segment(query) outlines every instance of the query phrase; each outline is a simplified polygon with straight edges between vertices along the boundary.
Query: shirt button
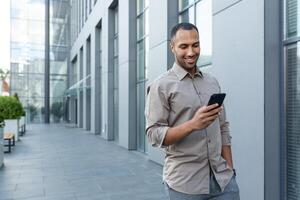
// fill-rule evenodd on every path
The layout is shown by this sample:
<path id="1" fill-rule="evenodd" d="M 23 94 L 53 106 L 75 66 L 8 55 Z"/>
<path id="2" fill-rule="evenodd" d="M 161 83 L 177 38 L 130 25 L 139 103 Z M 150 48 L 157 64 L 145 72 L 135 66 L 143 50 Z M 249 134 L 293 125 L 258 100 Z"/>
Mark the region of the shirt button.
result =
<path id="1" fill-rule="evenodd" d="M 209 144 L 211 141 L 209 138 L 208 140 Z"/>

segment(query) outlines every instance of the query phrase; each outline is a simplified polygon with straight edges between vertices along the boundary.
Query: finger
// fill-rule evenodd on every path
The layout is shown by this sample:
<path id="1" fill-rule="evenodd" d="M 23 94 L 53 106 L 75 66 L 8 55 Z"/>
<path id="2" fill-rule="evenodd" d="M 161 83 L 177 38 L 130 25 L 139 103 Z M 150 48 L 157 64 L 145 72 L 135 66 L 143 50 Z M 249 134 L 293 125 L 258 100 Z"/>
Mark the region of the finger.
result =
<path id="1" fill-rule="evenodd" d="M 221 108 L 216 108 L 218 109 L 214 109 L 206 113 L 203 113 L 203 116 L 204 118 L 212 116 L 217 115 L 221 112 Z"/>
<path id="2" fill-rule="evenodd" d="M 213 115 L 205 118 L 204 121 L 206 123 L 212 121 L 213 122 L 218 116 L 218 114 L 214 115 Z"/>
<path id="3" fill-rule="evenodd" d="M 219 104 L 216 103 L 208 106 L 207 105 L 205 110 L 208 111 L 212 110 L 220 106 L 219 105 Z"/>

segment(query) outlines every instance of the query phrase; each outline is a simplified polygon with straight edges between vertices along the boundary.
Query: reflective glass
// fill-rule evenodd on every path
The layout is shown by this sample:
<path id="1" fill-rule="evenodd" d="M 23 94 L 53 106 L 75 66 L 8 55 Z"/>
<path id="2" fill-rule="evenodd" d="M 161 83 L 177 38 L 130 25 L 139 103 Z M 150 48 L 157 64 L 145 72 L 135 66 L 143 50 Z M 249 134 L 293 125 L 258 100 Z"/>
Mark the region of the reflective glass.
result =
<path id="1" fill-rule="evenodd" d="M 286 80 L 285 86 L 286 92 L 286 143 L 286 161 L 287 195 L 287 199 L 292 200 L 300 200 L 300 133 L 300 94 L 300 61 L 299 63 L 300 52 L 299 51 L 300 43 L 296 44 L 293 44 L 286 47 L 286 76 L 285 74 Z"/>
<path id="2" fill-rule="evenodd" d="M 178 0 L 179 4 L 179 11 L 181 11 L 185 8 L 188 7 L 188 6 L 193 4 L 195 0 Z"/>
<path id="3" fill-rule="evenodd" d="M 212 51 L 212 4 L 211 0 L 203 0 L 196 4 L 196 25 L 199 31 L 200 40 L 201 54 L 199 59 L 197 65 L 200 66 L 211 63 Z"/>
<path id="4" fill-rule="evenodd" d="M 146 152 L 147 150 L 146 137 L 144 133 L 145 127 L 145 118 L 144 114 L 145 102 L 145 85 L 148 66 L 149 55 L 149 36 L 148 38 L 149 30 L 149 10 L 148 8 L 149 4 L 149 0 L 140 0 L 139 3 L 145 5 L 143 10 L 140 9 L 137 16 L 137 41 L 138 39 L 137 46 L 137 132 L 138 130 L 137 139 L 137 144 L 139 152 Z"/>
<path id="5" fill-rule="evenodd" d="M 69 25 L 70 5 L 68 1 L 64 0 L 50 0 L 50 20 L 49 30 L 50 48 L 49 57 L 50 55 L 50 117 L 50 121 L 55 123 L 62 122 L 65 101 L 65 92 L 67 88 L 67 84 L 68 52 L 68 41 L 69 29 L 67 28 Z"/>
<path id="6" fill-rule="evenodd" d="M 50 98 L 50 122 L 53 123 L 58 123 L 62 122 L 62 121 L 66 106 L 63 100 L 64 99 L 58 98 Z"/>
<path id="7" fill-rule="evenodd" d="M 115 58 L 114 61 L 114 87 L 113 92 L 114 106 L 113 110 L 114 109 L 113 113 L 114 117 L 113 124 L 114 122 L 114 140 L 117 141 L 118 141 L 119 137 L 119 128 L 118 130 L 119 124 L 119 118 L 118 120 L 119 114 L 119 79 L 119 67 L 118 58 Z"/>
<path id="8" fill-rule="evenodd" d="M 145 53 L 144 51 L 140 51 L 138 52 L 137 65 L 137 69 L 138 81 L 144 81 L 145 77 Z"/>
<path id="9" fill-rule="evenodd" d="M 67 88 L 66 89 L 67 84 L 66 83 L 67 79 L 67 75 L 58 75 L 52 74 L 50 77 L 50 97 L 63 98 L 63 94 Z"/>
<path id="10" fill-rule="evenodd" d="M 144 9 L 145 5 L 144 4 L 144 0 L 137 0 L 137 14 L 139 15 Z"/>
<path id="11" fill-rule="evenodd" d="M 116 37 L 113 42 L 114 44 L 114 57 L 117 56 L 118 56 L 119 48 L 118 44 L 119 46 L 118 37 Z"/>
<path id="12" fill-rule="evenodd" d="M 78 67 L 77 69 L 78 65 L 77 64 L 77 59 L 76 61 L 72 62 L 71 69 L 71 78 L 70 82 L 72 86 L 73 85 L 77 82 L 78 82 L 77 73 L 78 75 L 77 71 Z"/>
<path id="13" fill-rule="evenodd" d="M 11 93 L 18 93 L 20 99 L 26 109 L 28 122 L 37 123 L 43 122 L 43 115 L 44 93 L 45 89 L 44 89 L 45 43 L 45 0 L 39 0 L 34 1 L 24 0 L 11 0 L 11 71 L 13 72 L 11 75 Z"/>
<path id="14" fill-rule="evenodd" d="M 137 99 L 137 111 L 138 109 L 137 118 L 137 130 L 139 134 L 138 135 L 138 150 L 144 153 L 146 144 L 145 141 L 145 133 L 144 135 L 145 129 L 145 117 L 144 113 L 145 105 L 145 84 L 146 83 L 142 82 L 137 85 L 138 98 Z"/>
<path id="15" fill-rule="evenodd" d="M 286 4 L 285 16 L 286 22 L 285 21 L 286 27 L 286 36 L 287 38 L 295 36 L 297 36 L 298 28 L 299 28 L 297 24 L 298 24 L 298 0 L 286 0 L 285 4 Z"/>
<path id="16" fill-rule="evenodd" d="M 137 40 L 139 40 L 144 37 L 145 33 L 144 20 L 144 14 L 140 15 L 137 19 Z"/>
<path id="17" fill-rule="evenodd" d="M 195 7 L 192 7 L 182 13 L 181 14 L 179 17 L 179 22 L 189 22 L 194 24 L 195 15 L 194 8 Z"/>
<path id="18" fill-rule="evenodd" d="M 118 14 L 118 10 L 119 9 L 115 8 L 114 13 L 115 16 L 114 17 L 115 22 L 114 23 L 114 31 L 116 35 L 119 31 L 119 21 L 118 16 L 119 18 Z"/>

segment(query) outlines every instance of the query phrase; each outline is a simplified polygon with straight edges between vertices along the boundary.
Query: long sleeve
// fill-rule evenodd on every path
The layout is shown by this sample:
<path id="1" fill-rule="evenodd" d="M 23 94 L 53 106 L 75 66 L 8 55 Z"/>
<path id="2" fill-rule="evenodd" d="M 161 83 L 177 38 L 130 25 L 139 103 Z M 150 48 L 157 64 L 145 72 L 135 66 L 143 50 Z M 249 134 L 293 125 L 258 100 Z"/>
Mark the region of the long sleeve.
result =
<path id="1" fill-rule="evenodd" d="M 221 135 L 222 139 L 222 145 L 225 145 L 230 146 L 231 144 L 231 139 L 229 126 L 229 122 L 227 121 L 225 107 L 223 104 L 223 109 L 220 114 L 219 120 L 220 124 Z"/>
<path id="2" fill-rule="evenodd" d="M 169 111 L 170 109 L 166 95 L 162 90 L 157 83 L 155 83 L 148 87 L 147 91 L 148 91 L 145 111 L 146 121 L 146 133 L 150 144 L 155 147 L 160 147 L 164 148 L 163 143 L 166 134 L 169 127 L 168 119 L 169 115 Z"/>

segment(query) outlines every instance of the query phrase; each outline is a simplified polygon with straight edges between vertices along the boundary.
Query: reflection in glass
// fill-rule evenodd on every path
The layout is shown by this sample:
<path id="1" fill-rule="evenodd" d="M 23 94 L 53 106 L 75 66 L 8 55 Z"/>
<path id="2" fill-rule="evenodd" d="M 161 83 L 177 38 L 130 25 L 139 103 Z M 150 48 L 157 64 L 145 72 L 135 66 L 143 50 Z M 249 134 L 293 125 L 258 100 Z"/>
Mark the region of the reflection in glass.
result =
<path id="1" fill-rule="evenodd" d="M 203 0 L 196 4 L 196 25 L 199 31 L 200 41 L 201 50 L 201 54 L 199 59 L 197 65 L 200 66 L 206 65 L 211 63 L 212 51 L 212 5 L 211 0 Z"/>
<path id="2" fill-rule="evenodd" d="M 286 91 L 286 159 L 287 193 L 287 199 L 292 200 L 296 200 L 300 199 L 300 155 L 300 133 L 300 125 L 299 121 L 300 111 L 300 67 L 299 58 L 300 54 L 298 49 L 300 45 L 293 44 L 286 47 L 286 81 L 285 85 Z"/>
<path id="3" fill-rule="evenodd" d="M 67 63 L 68 55 L 68 49 L 69 39 L 68 35 L 69 13 L 70 9 L 69 8 L 70 5 L 68 1 L 64 0 L 50 0 L 50 9 L 49 7 L 50 15 L 50 28 L 49 32 L 50 36 L 50 71 L 50 122 L 58 123 L 63 121 L 63 116 L 65 107 L 66 99 L 64 95 L 67 88 L 67 71 L 68 61 Z"/>
<path id="4" fill-rule="evenodd" d="M 194 24 L 195 15 L 194 8 L 195 7 L 192 7 L 188 9 L 182 13 L 181 14 L 179 18 L 179 22 L 189 22 Z"/>
<path id="5" fill-rule="evenodd" d="M 137 14 L 139 15 L 144 9 L 144 0 L 137 0 Z"/>
<path id="6" fill-rule="evenodd" d="M 45 60 L 45 1 L 43 0 L 30 1 L 26 0 L 11 0 L 11 61 L 10 59 L 11 83 L 10 88 L 12 93 L 18 93 L 19 98 L 25 108 L 26 114 L 26 119 L 28 123 L 40 123 L 44 121 L 44 82 Z"/>
<path id="7" fill-rule="evenodd" d="M 298 25 L 297 27 L 298 21 L 298 11 L 297 13 L 298 7 L 298 0 L 286 0 L 286 35 L 289 39 L 289 37 L 297 36 L 297 31 Z"/>
<path id="8" fill-rule="evenodd" d="M 194 0 L 179 0 L 179 11 L 182 11 L 183 10 L 190 5 L 191 5 L 196 1 Z"/>
<path id="9" fill-rule="evenodd" d="M 147 152 L 146 137 L 144 133 L 145 129 L 145 118 L 144 114 L 145 104 L 145 85 L 147 78 L 147 72 L 149 56 L 149 11 L 148 7 L 149 5 L 149 0 L 137 0 L 137 4 L 145 6 L 144 8 L 139 10 L 136 20 L 137 26 L 137 84 L 136 88 L 137 92 L 137 147 L 138 151 L 143 152 Z"/>

